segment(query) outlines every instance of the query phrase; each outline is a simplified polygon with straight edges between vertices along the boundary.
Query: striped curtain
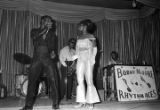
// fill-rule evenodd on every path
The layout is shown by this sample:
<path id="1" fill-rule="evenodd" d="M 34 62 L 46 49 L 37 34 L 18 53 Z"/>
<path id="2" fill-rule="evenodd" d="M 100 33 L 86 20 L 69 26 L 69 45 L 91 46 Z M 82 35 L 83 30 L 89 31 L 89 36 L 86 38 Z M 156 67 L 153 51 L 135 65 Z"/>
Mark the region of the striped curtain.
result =
<path id="1" fill-rule="evenodd" d="M 159 11 L 154 14 L 148 17 L 139 19 L 125 20 L 104 20 L 96 22 L 97 26 L 97 31 L 95 35 L 98 39 L 98 47 L 99 47 L 97 63 L 96 66 L 99 67 L 97 73 L 97 82 L 102 82 L 102 72 L 103 74 L 102 68 L 108 65 L 108 61 L 110 60 L 110 52 L 114 50 L 118 52 L 120 56 L 120 59 L 123 63 L 128 65 L 141 64 L 142 60 L 145 60 L 149 64 L 154 66 L 152 67 L 159 67 L 159 51 L 160 45 L 159 47 L 160 39 L 159 41 L 160 31 L 159 33 L 160 27 L 160 13 Z M 30 36 L 30 30 L 33 28 L 39 27 L 40 16 L 35 14 L 28 11 L 21 11 L 3 10 L 1 15 L 0 32 L 0 68 L 2 68 L 3 83 L 7 86 L 8 95 L 13 96 L 15 95 L 15 90 L 16 80 L 15 78 L 16 74 L 23 74 L 23 69 L 25 65 L 22 64 L 16 61 L 12 56 L 16 53 L 23 53 L 31 57 L 33 53 L 33 47 L 32 42 Z M 57 25 L 58 47 L 58 51 L 67 44 L 67 40 L 73 37 L 77 37 L 77 23 L 69 23 L 57 21 Z"/>
<path id="2" fill-rule="evenodd" d="M 6 86 L 7 84 L 8 92 L 12 95 L 14 94 L 15 86 L 15 74 L 20 74 L 24 65 L 22 65 L 16 62 L 13 58 L 14 53 L 19 52 L 24 53 L 30 55 L 31 52 L 28 50 L 31 50 L 31 46 L 29 37 L 29 31 L 28 27 L 29 23 L 28 16 L 29 13 L 26 12 L 26 13 L 19 11 L 3 11 L 2 15 L 0 33 L 1 42 L 0 43 L 0 58 L 2 71 L 3 81 Z"/>

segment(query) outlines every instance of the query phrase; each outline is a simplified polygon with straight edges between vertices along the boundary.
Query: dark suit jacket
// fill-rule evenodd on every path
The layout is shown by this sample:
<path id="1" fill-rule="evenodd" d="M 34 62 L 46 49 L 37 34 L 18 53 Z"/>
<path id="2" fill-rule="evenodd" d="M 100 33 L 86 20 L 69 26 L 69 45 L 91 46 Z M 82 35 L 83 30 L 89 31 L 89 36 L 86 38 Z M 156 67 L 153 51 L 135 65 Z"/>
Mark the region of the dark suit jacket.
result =
<path id="1" fill-rule="evenodd" d="M 57 46 L 58 48 L 57 44 L 58 40 L 57 42 L 57 37 L 54 30 L 50 29 L 47 34 L 46 37 L 45 41 L 42 36 L 43 35 L 40 36 L 39 34 L 42 30 L 39 28 L 34 28 L 36 29 L 32 29 L 31 32 L 31 38 L 33 39 L 34 51 L 34 57 L 36 55 L 37 57 L 36 48 L 37 50 L 38 46 L 45 45 L 47 46 L 49 53 L 49 55 L 52 51 L 56 52 L 54 53 L 57 54 Z"/>

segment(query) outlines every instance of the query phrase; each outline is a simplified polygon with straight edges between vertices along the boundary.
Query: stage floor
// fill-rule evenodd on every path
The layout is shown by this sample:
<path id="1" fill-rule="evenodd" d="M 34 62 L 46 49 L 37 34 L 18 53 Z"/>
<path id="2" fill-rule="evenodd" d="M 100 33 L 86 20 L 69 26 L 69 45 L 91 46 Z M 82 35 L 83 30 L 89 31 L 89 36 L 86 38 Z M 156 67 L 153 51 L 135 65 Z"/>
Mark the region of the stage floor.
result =
<path id="1" fill-rule="evenodd" d="M 100 103 L 96 104 L 93 110 L 160 110 L 160 100 L 155 100 L 151 101 L 146 101 L 128 102 L 122 102 L 114 101 L 110 102 L 104 101 Z M 24 98 L 14 97 L 8 97 L 4 99 L 0 99 L 0 110 L 18 110 L 23 107 L 24 103 Z M 35 102 L 33 110 L 52 110 L 51 107 L 51 105 L 52 101 L 47 98 L 49 97 L 39 97 L 41 98 L 37 98 L 36 103 Z M 60 106 L 60 110 L 89 110 L 86 108 L 74 108 L 74 105 L 76 105 L 75 100 L 75 99 L 70 100 L 66 101 L 65 99 L 61 101 Z"/>

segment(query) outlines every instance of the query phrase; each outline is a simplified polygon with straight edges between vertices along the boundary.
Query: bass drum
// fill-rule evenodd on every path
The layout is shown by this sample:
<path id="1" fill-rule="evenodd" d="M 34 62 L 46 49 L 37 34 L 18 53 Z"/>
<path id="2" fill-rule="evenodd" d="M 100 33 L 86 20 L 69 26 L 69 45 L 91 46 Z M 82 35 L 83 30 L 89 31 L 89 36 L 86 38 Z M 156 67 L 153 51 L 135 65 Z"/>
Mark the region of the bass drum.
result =
<path id="1" fill-rule="evenodd" d="M 24 80 L 23 84 L 22 82 L 21 91 L 21 95 L 25 97 L 27 94 L 28 83 L 28 79 Z M 39 96 L 41 94 L 42 90 L 42 84 L 43 86 L 42 81 L 39 85 L 38 94 Z"/>
<path id="2" fill-rule="evenodd" d="M 21 86 L 25 79 L 26 80 L 28 78 L 27 74 L 16 74 L 16 90 L 20 89 L 19 90 L 21 89 Z"/>

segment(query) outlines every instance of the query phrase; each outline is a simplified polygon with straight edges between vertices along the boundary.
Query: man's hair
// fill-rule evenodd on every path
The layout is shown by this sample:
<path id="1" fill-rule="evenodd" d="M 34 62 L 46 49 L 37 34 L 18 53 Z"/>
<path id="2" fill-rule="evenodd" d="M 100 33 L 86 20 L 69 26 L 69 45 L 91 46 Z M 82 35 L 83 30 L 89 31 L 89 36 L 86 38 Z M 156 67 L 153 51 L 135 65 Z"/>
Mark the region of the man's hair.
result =
<path id="1" fill-rule="evenodd" d="M 44 19 L 49 18 L 51 20 L 52 24 L 52 28 L 55 32 L 56 28 L 56 22 L 51 16 L 45 15 L 41 17 L 41 19 L 40 23 L 42 24 L 42 20 L 46 20 Z"/>
<path id="2" fill-rule="evenodd" d="M 68 46 L 70 43 L 74 43 L 75 46 L 76 42 L 76 39 L 74 38 L 70 38 L 68 41 Z"/>
<path id="3" fill-rule="evenodd" d="M 113 54 L 115 55 L 115 59 L 116 61 L 119 57 L 118 53 L 116 51 L 112 51 L 111 54 L 111 58 Z"/>
<path id="4" fill-rule="evenodd" d="M 47 18 L 51 19 L 52 21 L 52 17 L 47 15 L 45 15 L 41 17 L 41 20 L 43 20 Z"/>

